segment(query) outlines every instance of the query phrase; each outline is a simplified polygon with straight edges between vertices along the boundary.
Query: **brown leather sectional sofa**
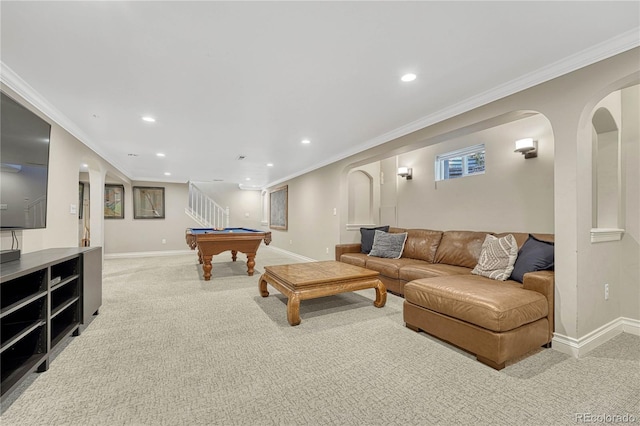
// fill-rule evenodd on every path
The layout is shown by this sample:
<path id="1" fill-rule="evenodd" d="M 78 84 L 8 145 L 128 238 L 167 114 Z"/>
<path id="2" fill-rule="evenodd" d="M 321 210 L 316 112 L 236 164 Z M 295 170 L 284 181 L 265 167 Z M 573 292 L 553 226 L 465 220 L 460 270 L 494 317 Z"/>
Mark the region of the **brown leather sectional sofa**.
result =
<path id="1" fill-rule="evenodd" d="M 423 331 L 455 345 L 475 355 L 478 360 L 498 370 L 505 366 L 505 361 L 513 359 L 541 346 L 550 347 L 554 329 L 554 272 L 549 270 L 526 273 L 522 284 L 513 280 L 499 281 L 471 274 L 479 259 L 483 243 L 487 234 L 502 237 L 510 233 L 496 234 L 487 232 L 461 231 L 440 231 L 424 229 L 411 229 L 391 228 L 389 232 L 408 232 L 402 256 L 398 259 L 378 258 L 360 252 L 360 244 L 339 244 L 335 249 L 336 260 L 378 271 L 388 291 L 404 297 L 404 320 L 407 327 L 416 331 Z M 520 249 L 528 237 L 528 233 L 511 233 L 515 238 Z M 553 241 L 553 234 L 533 234 L 538 240 Z"/>

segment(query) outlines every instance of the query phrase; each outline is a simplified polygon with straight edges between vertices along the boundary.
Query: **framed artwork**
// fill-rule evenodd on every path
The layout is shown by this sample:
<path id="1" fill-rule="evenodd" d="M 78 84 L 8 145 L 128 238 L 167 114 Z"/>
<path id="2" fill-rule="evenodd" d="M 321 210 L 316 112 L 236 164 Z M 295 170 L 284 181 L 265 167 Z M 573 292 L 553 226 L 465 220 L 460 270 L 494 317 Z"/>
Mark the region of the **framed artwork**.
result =
<path id="1" fill-rule="evenodd" d="M 288 187 L 286 185 L 275 189 L 270 192 L 270 201 L 269 205 L 270 211 L 269 215 L 270 219 L 269 223 L 269 227 L 273 229 L 288 230 Z"/>
<path id="2" fill-rule="evenodd" d="M 104 219 L 124 219 L 124 185 L 110 185 L 105 185 L 104 206 Z"/>
<path id="3" fill-rule="evenodd" d="M 84 194 L 84 190 L 85 186 L 83 182 L 79 182 L 79 196 L 78 213 L 78 217 L 79 219 L 83 219 L 83 214 Z"/>
<path id="4" fill-rule="evenodd" d="M 165 187 L 133 187 L 134 219 L 165 219 Z"/>

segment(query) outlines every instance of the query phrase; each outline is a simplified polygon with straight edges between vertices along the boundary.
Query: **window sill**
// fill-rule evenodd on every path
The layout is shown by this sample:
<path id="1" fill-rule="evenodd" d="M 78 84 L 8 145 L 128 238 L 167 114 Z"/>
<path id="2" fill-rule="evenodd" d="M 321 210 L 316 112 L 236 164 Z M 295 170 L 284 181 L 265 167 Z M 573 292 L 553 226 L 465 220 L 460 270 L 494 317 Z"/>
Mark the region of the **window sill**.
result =
<path id="1" fill-rule="evenodd" d="M 611 241 L 617 241 L 621 240 L 624 229 L 612 228 L 592 228 L 591 231 L 591 243 L 595 243 Z"/>

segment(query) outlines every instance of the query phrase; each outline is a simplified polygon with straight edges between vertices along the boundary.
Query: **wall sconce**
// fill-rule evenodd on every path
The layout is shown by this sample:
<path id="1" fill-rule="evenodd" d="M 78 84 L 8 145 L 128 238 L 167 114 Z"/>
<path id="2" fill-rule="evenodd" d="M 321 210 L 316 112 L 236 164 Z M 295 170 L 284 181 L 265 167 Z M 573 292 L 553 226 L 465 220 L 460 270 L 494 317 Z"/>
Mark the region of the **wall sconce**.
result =
<path id="1" fill-rule="evenodd" d="M 404 167 L 398 167 L 397 173 L 399 177 L 404 177 L 408 180 L 411 180 L 412 178 L 412 168 Z"/>
<path id="2" fill-rule="evenodd" d="M 537 142 L 532 138 L 526 138 L 515 141 L 515 146 L 516 148 L 514 152 L 519 152 L 523 154 L 526 159 L 533 158 L 537 158 Z"/>

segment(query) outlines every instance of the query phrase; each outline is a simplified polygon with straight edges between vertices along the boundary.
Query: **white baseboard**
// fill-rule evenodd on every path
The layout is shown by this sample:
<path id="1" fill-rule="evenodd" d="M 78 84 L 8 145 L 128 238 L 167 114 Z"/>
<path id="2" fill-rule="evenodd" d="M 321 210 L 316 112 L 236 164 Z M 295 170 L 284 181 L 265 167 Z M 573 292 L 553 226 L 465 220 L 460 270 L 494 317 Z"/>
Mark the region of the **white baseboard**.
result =
<path id="1" fill-rule="evenodd" d="M 130 258 L 148 257 L 167 256 L 193 254 L 194 256 L 198 253 L 193 250 L 186 249 L 184 250 L 151 251 L 143 252 L 136 252 L 114 253 L 105 254 L 103 258 L 107 259 Z M 309 258 L 277 247 L 267 246 L 263 243 L 261 245 L 261 249 L 274 250 L 306 262 L 314 262 L 318 260 L 316 259 Z"/>
<path id="2" fill-rule="evenodd" d="M 317 260 L 318 259 L 314 259 L 303 256 L 296 253 L 290 252 L 281 248 L 270 246 L 266 247 L 270 250 L 272 250 L 277 251 L 287 255 L 301 260 L 307 262 L 316 262 Z"/>
<path id="3" fill-rule="evenodd" d="M 128 258 L 149 257 L 165 256 L 182 255 L 191 254 L 196 255 L 196 252 L 192 250 L 187 249 L 185 250 L 177 250 L 157 251 L 139 252 L 117 253 L 113 253 L 105 254 L 103 258 L 107 259 Z"/>
<path id="4" fill-rule="evenodd" d="M 595 348 L 601 345 L 621 333 L 624 332 L 640 336 L 640 320 L 620 317 L 578 339 L 555 333 L 552 341 L 554 349 L 573 356 L 579 358 Z"/>

